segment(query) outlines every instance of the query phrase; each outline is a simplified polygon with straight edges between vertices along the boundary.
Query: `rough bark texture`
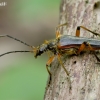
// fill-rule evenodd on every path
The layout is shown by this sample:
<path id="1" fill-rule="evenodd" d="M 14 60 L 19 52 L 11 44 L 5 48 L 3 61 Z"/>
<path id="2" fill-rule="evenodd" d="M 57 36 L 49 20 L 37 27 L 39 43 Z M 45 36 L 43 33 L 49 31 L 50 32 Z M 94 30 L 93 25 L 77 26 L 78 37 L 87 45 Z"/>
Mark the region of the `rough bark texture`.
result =
<path id="1" fill-rule="evenodd" d="M 71 84 L 68 80 L 68 78 L 65 72 L 58 62 L 57 57 L 52 64 L 51 68 L 52 76 L 52 80 L 50 86 L 47 88 L 46 89 L 44 100 L 100 100 L 100 64 L 96 64 L 97 62 L 97 61 L 94 55 L 88 52 L 81 55 L 77 56 L 75 56 L 65 57 L 64 61 L 63 59 L 64 65 L 69 72 L 70 74 L 70 76 Z M 96 8 L 98 8 L 98 5 L 96 5 L 98 1 L 100 2 L 100 0 L 65 0 L 61 0 L 60 13 L 60 24 L 67 22 L 68 22 L 68 25 L 62 28 L 61 29 L 61 34 L 65 34 L 75 36 L 75 34 L 77 26 L 81 25 L 86 27 L 96 32 L 100 33 L 100 24 L 99 17 L 100 17 L 97 11 L 100 11 Z M 95 37 L 90 33 L 82 29 L 81 32 L 81 37 L 87 37 L 98 38 L 96 37 Z M 72 88 L 70 90 L 70 84 Z M 94 6 L 95 4 L 95 8 Z"/>

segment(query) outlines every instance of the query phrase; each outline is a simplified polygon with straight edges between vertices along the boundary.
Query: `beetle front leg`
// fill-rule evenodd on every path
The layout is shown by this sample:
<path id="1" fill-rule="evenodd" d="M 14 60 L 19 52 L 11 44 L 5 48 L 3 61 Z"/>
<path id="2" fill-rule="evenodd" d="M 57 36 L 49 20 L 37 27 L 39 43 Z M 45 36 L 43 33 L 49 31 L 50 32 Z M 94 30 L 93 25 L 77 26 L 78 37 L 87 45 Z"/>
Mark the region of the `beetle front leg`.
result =
<path id="1" fill-rule="evenodd" d="M 51 58 L 47 61 L 46 65 L 46 68 L 50 76 L 50 79 L 48 85 L 49 86 L 51 82 L 51 77 L 52 75 L 48 67 L 50 67 L 50 65 L 52 62 L 55 56 L 54 56 L 50 57 Z"/>
<path id="2" fill-rule="evenodd" d="M 67 77 L 70 87 L 71 90 L 71 81 L 69 75 L 69 73 L 63 64 L 61 60 L 61 58 L 60 54 L 57 54 L 58 61 L 59 61 L 64 70 L 68 77 L 68 79 Z M 52 78 L 52 74 L 49 69 L 48 67 L 49 67 L 53 60 L 55 56 L 55 55 L 51 57 L 50 58 L 46 64 L 46 67 L 48 72 L 50 76 L 50 78 L 48 86 L 50 85 Z"/>

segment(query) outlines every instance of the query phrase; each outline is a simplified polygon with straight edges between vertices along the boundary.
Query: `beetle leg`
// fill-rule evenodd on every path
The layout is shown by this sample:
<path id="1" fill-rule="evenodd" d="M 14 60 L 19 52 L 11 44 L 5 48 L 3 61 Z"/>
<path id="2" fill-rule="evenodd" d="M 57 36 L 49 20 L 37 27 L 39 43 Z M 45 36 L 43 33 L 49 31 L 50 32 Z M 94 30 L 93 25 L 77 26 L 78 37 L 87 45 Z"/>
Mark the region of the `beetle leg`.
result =
<path id="1" fill-rule="evenodd" d="M 96 55 L 94 47 L 93 49 L 92 46 L 87 42 L 83 42 L 79 48 L 78 52 L 77 53 L 77 54 L 81 54 L 79 53 L 84 50 L 86 47 L 87 49 L 86 45 L 87 47 L 88 45 L 88 50 L 92 51 L 98 62 L 100 63 L 100 58 Z"/>
<path id="2" fill-rule="evenodd" d="M 81 54 L 79 53 L 84 50 L 86 47 L 86 42 L 83 42 L 79 48 L 77 52 L 77 54 Z"/>
<path id="3" fill-rule="evenodd" d="M 56 55 L 58 56 L 58 59 L 61 65 L 66 73 L 68 77 L 68 79 L 67 77 L 69 83 L 70 89 L 69 87 L 70 91 L 72 87 L 71 86 L 71 82 L 70 78 L 69 73 L 63 64 L 61 60 L 61 58 L 60 54 Z"/>
<path id="4" fill-rule="evenodd" d="M 52 73 L 50 71 L 48 67 L 49 67 L 55 56 L 54 56 L 50 57 L 50 58 L 46 64 L 46 67 L 48 72 L 50 76 L 50 79 L 48 87 L 50 85 L 52 77 Z M 69 77 L 69 73 L 64 66 L 61 60 L 60 54 L 57 55 L 58 60 L 62 66 L 64 70 L 68 76 L 68 80 L 71 84 Z"/>
<path id="5" fill-rule="evenodd" d="M 60 37 L 61 35 L 59 31 L 56 31 L 56 38 Z"/>
<path id="6" fill-rule="evenodd" d="M 93 49 L 91 45 L 88 43 L 86 44 L 89 46 L 89 50 L 92 51 L 93 51 L 93 53 L 95 56 L 98 62 L 100 63 L 100 58 L 96 55 L 95 50 L 96 49 Z"/>
<path id="7" fill-rule="evenodd" d="M 94 54 L 96 58 L 100 65 L 100 58 L 97 56 L 95 52 L 92 54 Z"/>
<path id="8" fill-rule="evenodd" d="M 69 73 L 66 69 L 61 60 L 60 54 L 57 55 L 58 60 L 62 66 L 67 75 L 69 76 Z"/>
<path id="9" fill-rule="evenodd" d="M 78 26 L 76 30 L 76 36 L 79 37 L 80 35 L 80 27 Z"/>
<path id="10" fill-rule="evenodd" d="M 58 25 L 56 28 L 56 38 L 59 38 L 57 37 L 61 36 L 59 28 L 62 26 L 64 26 L 68 24 L 67 21 L 66 23 Z"/>
<path id="11" fill-rule="evenodd" d="M 96 54 L 95 49 L 93 49 L 91 45 L 88 43 L 88 45 L 91 51 L 93 51 L 93 53 L 95 56 L 98 62 L 100 63 L 100 59 Z"/>
<path id="12" fill-rule="evenodd" d="M 95 51 L 94 47 L 93 49 L 92 46 L 87 42 L 83 42 L 79 48 L 79 51 L 78 49 L 77 54 L 81 54 L 79 53 L 85 49 L 88 49 L 90 51 Z M 87 48 L 87 46 L 88 46 L 88 47 Z"/>
<path id="13" fill-rule="evenodd" d="M 92 46 L 87 42 L 83 42 L 80 47 L 77 53 L 77 54 L 81 54 L 79 53 L 84 50 L 86 47 L 87 49 L 86 45 L 87 47 L 88 45 L 88 50 L 92 51 L 95 56 L 97 60 L 97 62 L 98 60 L 100 64 L 100 58 L 96 55 L 94 47 L 93 49 Z"/>
<path id="14" fill-rule="evenodd" d="M 59 29 L 57 28 L 61 28 L 59 27 L 64 26 L 68 24 L 67 21 L 66 23 L 58 25 L 56 28 L 57 31 Z"/>
<path id="15" fill-rule="evenodd" d="M 86 43 L 85 41 L 86 45 L 88 45 L 90 51 L 94 51 L 95 50 L 87 41 Z"/>
<path id="16" fill-rule="evenodd" d="M 51 58 L 48 60 L 46 64 L 46 68 L 50 76 L 50 79 L 49 84 L 50 86 L 51 79 L 51 75 L 52 75 L 48 67 L 49 67 L 55 56 L 51 56 L 53 57 L 49 57 Z"/>
<path id="17" fill-rule="evenodd" d="M 100 36 L 100 34 L 92 31 L 88 29 L 87 28 L 82 26 L 78 26 L 76 30 L 76 36 L 79 37 L 80 35 L 80 28 L 84 28 L 83 29 L 88 31 L 97 36 L 97 35 Z"/>

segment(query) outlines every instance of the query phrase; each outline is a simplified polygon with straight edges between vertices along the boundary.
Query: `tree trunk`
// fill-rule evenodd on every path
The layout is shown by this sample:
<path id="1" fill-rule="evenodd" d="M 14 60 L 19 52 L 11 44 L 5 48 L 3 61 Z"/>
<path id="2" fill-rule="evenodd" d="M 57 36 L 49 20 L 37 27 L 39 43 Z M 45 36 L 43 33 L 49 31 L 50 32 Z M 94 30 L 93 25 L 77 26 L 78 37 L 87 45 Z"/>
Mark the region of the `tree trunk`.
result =
<path id="1" fill-rule="evenodd" d="M 65 68 L 67 69 L 70 75 L 70 81 L 68 81 L 68 77 L 57 59 L 57 57 L 55 57 L 55 59 L 52 63 L 51 67 L 52 77 L 51 83 L 49 87 L 47 86 L 45 94 L 44 100 L 100 100 L 100 64 L 97 64 L 97 61 L 94 55 L 89 53 L 89 52 L 84 53 L 84 54 L 76 56 L 68 56 L 63 59 L 63 57 L 62 57 Z M 60 13 L 60 24 L 67 22 L 68 24 L 68 25 L 61 28 L 61 34 L 65 34 L 75 36 L 75 34 L 77 26 L 84 26 L 91 30 L 95 32 L 100 33 L 99 7 L 100 0 L 61 0 Z M 81 32 L 81 37 L 98 38 L 89 32 L 86 31 L 82 29 Z M 71 85 L 71 89 L 70 87 Z"/>

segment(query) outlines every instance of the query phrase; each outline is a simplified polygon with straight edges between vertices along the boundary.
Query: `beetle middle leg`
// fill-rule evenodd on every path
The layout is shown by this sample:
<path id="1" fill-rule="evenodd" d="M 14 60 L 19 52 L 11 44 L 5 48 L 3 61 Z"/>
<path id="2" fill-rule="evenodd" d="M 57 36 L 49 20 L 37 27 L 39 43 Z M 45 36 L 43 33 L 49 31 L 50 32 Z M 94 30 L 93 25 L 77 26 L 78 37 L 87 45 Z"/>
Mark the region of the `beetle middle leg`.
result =
<path id="1" fill-rule="evenodd" d="M 69 72 L 68 72 L 63 64 L 59 53 L 57 56 L 58 60 L 63 68 L 67 75 L 68 76 L 69 76 Z"/>
<path id="2" fill-rule="evenodd" d="M 69 83 L 69 88 L 71 91 L 72 86 L 71 88 L 71 82 L 69 73 L 63 64 L 61 59 L 61 55 L 59 54 L 58 53 L 57 57 L 60 63 L 67 75 L 67 79 Z"/>

